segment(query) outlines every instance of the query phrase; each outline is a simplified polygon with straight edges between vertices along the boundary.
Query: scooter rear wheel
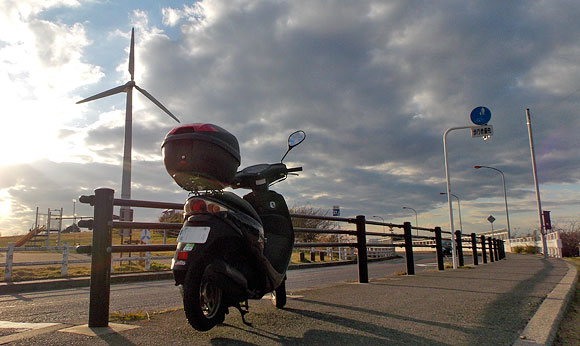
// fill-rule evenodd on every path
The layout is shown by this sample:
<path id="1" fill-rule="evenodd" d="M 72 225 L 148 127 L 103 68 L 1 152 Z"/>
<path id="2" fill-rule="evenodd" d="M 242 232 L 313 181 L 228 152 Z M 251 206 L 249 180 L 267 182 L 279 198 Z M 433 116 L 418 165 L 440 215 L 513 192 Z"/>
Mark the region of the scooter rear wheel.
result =
<path id="1" fill-rule="evenodd" d="M 286 304 L 287 300 L 287 296 L 286 292 L 285 283 L 286 279 L 285 278 L 278 288 L 275 289 L 272 293 L 272 301 L 276 308 L 282 309 Z"/>
<path id="2" fill-rule="evenodd" d="M 208 265 L 202 261 L 199 263 L 195 263 L 190 266 L 186 275 L 183 285 L 183 298 L 185 314 L 191 326 L 199 331 L 205 331 L 209 330 L 219 323 L 224 321 L 227 308 L 224 301 L 223 290 L 214 282 L 213 282 L 205 272 Z"/>

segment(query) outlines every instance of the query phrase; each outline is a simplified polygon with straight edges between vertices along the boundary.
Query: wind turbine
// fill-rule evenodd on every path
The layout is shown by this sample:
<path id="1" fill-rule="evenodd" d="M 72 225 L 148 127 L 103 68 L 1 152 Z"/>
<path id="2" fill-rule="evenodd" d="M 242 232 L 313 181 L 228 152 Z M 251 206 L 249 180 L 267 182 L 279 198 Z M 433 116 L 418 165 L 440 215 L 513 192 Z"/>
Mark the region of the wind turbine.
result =
<path id="1" fill-rule="evenodd" d="M 129 71 L 131 80 L 125 84 L 100 93 L 77 102 L 76 104 L 87 102 L 124 92 L 127 94 L 126 103 L 126 113 L 124 139 L 123 172 L 122 175 L 121 198 L 126 199 L 131 199 L 131 163 L 132 141 L 132 92 L 134 87 L 156 105 L 171 117 L 179 123 L 180 121 L 164 106 L 145 90 L 136 85 L 134 78 L 134 28 L 132 28 L 131 35 L 131 40 L 128 71 Z M 132 221 L 131 209 L 125 207 L 121 209 L 120 216 L 120 221 Z"/>

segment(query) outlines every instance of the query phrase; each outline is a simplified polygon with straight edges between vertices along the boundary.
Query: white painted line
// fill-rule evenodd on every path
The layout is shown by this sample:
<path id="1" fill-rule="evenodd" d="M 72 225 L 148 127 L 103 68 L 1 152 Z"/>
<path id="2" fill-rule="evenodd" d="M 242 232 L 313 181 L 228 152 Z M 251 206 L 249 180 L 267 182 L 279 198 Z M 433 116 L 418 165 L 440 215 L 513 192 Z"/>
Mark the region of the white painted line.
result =
<path id="1" fill-rule="evenodd" d="M 304 298 L 304 296 L 303 295 L 299 295 L 287 294 L 287 298 L 290 299 L 295 299 Z M 267 294 L 262 297 L 263 300 L 272 300 L 273 298 L 271 294 Z"/>
<path id="2" fill-rule="evenodd" d="M 89 328 L 87 324 L 72 327 L 59 330 L 61 332 L 77 334 L 89 336 L 95 336 L 111 334 L 138 328 L 140 328 L 139 326 L 133 325 L 113 323 L 108 323 L 108 327 L 97 327 Z"/>
<path id="3" fill-rule="evenodd" d="M 60 323 L 32 323 L 16 322 L 4 321 L 0 321 L 0 328 L 7 329 L 28 329 L 26 330 L 34 329 L 40 329 L 44 328 L 58 325 Z"/>
<path id="4" fill-rule="evenodd" d="M 422 263 L 420 264 L 416 264 L 416 266 L 420 267 L 433 266 L 437 266 L 437 263 Z"/>

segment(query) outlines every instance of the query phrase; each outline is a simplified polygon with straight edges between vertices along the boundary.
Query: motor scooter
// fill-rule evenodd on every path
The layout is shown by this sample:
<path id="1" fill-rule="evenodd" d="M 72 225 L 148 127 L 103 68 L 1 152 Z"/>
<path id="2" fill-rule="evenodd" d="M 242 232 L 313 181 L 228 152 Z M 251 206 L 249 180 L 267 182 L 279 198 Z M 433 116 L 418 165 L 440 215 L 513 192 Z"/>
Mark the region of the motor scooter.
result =
<path id="1" fill-rule="evenodd" d="M 162 147 L 167 170 L 178 184 L 191 192 L 184 206 L 184 222 L 177 239 L 177 248 L 171 265 L 176 284 L 182 288 L 185 314 L 191 326 L 200 331 L 207 331 L 223 321 L 231 306 L 241 313 L 243 323 L 247 323 L 243 316 L 249 312 L 248 299 L 260 299 L 267 293 L 272 293 L 272 301 L 277 308 L 283 308 L 287 300 L 285 285 L 286 271 L 290 262 L 294 243 L 294 233 L 288 208 L 283 196 L 269 189 L 271 185 L 286 179 L 289 174 L 302 171 L 301 167 L 289 168 L 282 162 L 289 151 L 304 141 L 306 134 L 302 131 L 293 132 L 288 139 L 288 148 L 280 163 L 254 165 L 234 173 L 233 177 L 216 177 L 224 171 L 224 163 L 212 156 L 234 154 L 226 162 L 240 165 L 236 153 L 237 141 L 233 141 L 223 129 L 211 124 L 194 124 L 195 129 L 188 136 L 177 131 L 167 136 Z M 210 153 L 206 152 L 200 153 L 190 147 L 194 136 L 193 146 L 205 145 L 219 135 L 221 139 L 210 143 L 213 147 Z M 226 185 L 234 189 L 248 189 L 252 191 L 241 198 L 232 192 L 222 190 Z M 191 166 L 192 156 L 203 156 L 199 164 Z M 205 125 L 218 130 L 213 135 L 203 130 Z"/>

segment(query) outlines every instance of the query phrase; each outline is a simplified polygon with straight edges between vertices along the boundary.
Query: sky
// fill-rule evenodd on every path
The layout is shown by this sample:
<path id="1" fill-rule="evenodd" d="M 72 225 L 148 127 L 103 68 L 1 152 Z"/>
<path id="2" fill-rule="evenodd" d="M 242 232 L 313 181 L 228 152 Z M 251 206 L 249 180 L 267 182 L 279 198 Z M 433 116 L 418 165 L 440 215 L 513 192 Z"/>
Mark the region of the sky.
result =
<path id="1" fill-rule="evenodd" d="M 241 168 L 258 163 L 277 163 L 285 152 L 287 135 L 302 128 L 308 139 L 284 159 L 288 166 L 303 166 L 305 171 L 275 186 L 291 206 L 308 206 L 330 211 L 334 205 L 340 206 L 342 216 L 366 215 L 371 220 L 415 224 L 415 208 L 419 226 L 450 228 L 446 189 L 443 136 L 446 129 L 471 125 L 470 112 L 481 105 L 491 109 L 494 134 L 490 139 L 472 138 L 469 130 L 451 130 L 447 139 L 451 192 L 460 199 L 463 232 L 490 232 L 489 215 L 495 216 L 494 229 L 505 228 L 507 223 L 501 176 L 491 169 L 474 170 L 475 165 L 493 166 L 505 173 L 511 232 L 522 235 L 540 227 L 525 111 L 530 109 L 542 208 L 551 211 L 553 222 L 561 226 L 578 220 L 580 199 L 580 119 L 580 3 L 574 0 L 510 2 L 502 1 L 278 1 L 274 0 L 182 1 L 5 0 L 0 3 L 0 149 L 0 235 L 25 234 L 34 223 L 36 210 L 62 209 L 65 216 L 91 216 L 92 208 L 77 201 L 80 195 L 91 195 L 96 188 L 109 187 L 120 197 L 125 109 L 125 93 L 78 105 L 79 100 L 125 83 L 131 79 L 127 70 L 131 27 L 135 29 L 135 81 L 175 114 L 184 123 L 214 123 L 235 134 L 241 146 Z M 174 182 L 163 166 L 160 147 L 165 135 L 178 124 L 136 91 L 133 96 L 132 199 L 181 202 L 189 195 Z M 135 209 L 135 221 L 155 220 L 161 211 Z M 459 229 L 457 204 L 454 198 L 455 228 Z"/>

